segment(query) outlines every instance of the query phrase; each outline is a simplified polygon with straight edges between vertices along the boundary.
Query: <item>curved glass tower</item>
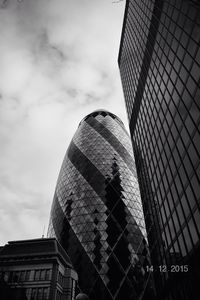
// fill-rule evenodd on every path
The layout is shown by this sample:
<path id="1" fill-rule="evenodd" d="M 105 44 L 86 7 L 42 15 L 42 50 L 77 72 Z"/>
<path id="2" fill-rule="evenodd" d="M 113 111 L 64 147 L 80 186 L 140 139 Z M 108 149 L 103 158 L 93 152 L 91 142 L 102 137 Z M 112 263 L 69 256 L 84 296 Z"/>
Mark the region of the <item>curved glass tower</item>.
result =
<path id="1" fill-rule="evenodd" d="M 149 263 L 148 251 L 145 239 L 146 235 L 138 185 L 130 138 L 126 131 L 122 122 L 118 117 L 106 111 L 100 110 L 90 114 L 81 121 L 68 149 L 64 159 L 58 179 L 53 202 L 51 213 L 48 235 L 57 237 L 60 242 L 67 252 L 78 274 L 80 289 L 89 295 L 90 299 L 104 300 L 138 299 L 149 291 L 147 267 Z"/>

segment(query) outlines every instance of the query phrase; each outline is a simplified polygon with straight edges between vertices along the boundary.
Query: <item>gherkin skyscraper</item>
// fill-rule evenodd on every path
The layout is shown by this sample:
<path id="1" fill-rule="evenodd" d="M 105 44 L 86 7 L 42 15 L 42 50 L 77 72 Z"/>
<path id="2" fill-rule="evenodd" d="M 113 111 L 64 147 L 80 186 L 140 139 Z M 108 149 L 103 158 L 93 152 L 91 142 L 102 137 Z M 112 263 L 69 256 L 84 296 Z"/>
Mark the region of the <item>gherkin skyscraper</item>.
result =
<path id="1" fill-rule="evenodd" d="M 149 260 L 148 249 L 145 238 L 146 234 L 140 198 L 140 194 L 137 180 L 130 139 L 121 120 L 112 113 L 102 110 L 98 110 L 86 116 L 80 123 L 66 153 L 58 179 L 52 206 L 48 234 L 57 238 L 67 252 L 78 274 L 80 290 L 85 293 L 92 299 L 102 300 L 141 299 L 150 299 L 151 290 L 148 270 Z"/>

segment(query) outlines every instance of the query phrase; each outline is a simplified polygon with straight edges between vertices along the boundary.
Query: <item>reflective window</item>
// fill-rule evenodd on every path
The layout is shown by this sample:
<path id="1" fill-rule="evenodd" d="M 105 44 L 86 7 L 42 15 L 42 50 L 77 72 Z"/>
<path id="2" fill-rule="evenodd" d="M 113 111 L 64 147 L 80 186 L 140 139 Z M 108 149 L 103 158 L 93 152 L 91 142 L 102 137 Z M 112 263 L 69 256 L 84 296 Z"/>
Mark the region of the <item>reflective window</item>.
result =
<path id="1" fill-rule="evenodd" d="M 185 255 L 189 262 L 191 254 L 200 249 L 195 247 L 199 242 L 200 225 L 199 198 L 200 143 L 199 142 L 200 108 L 199 104 L 200 90 L 199 86 L 200 72 L 199 28 L 200 12 L 198 1 L 157 1 L 149 29 L 149 38 L 143 40 L 140 33 L 143 23 L 137 11 L 131 16 L 127 15 L 129 22 L 124 28 L 119 56 L 119 64 L 122 82 L 126 105 L 132 108 L 129 114 L 129 121 L 141 192 L 145 217 L 148 227 L 154 227 L 148 233 L 151 252 L 155 265 L 159 259 L 163 261 L 163 253 L 165 253 L 166 259 L 178 264 Z M 188 279 L 182 292 L 178 294 L 174 291 L 169 293 L 165 298 L 180 299 L 190 299 L 194 288 L 188 288 L 194 284 Z M 139 77 L 134 78 L 135 71 L 126 55 L 126 47 L 132 50 L 132 61 L 146 66 L 139 71 Z M 134 49 L 134 42 L 131 35 L 127 39 L 127 27 L 133 31 L 141 48 L 141 53 L 146 53 L 143 58 Z M 124 85 L 130 80 L 129 90 L 132 90 L 134 85 L 134 94 L 129 98 Z M 157 288 L 161 288 L 165 281 L 163 274 L 160 274 L 160 281 Z M 155 3 L 151 1 L 143 1 L 147 9 L 146 3 Z M 194 271 L 194 277 L 200 273 Z M 127 57 L 126 65 L 122 62 Z M 137 6 L 137 1 L 131 1 Z M 168 284 L 165 290 L 170 290 Z M 151 219 L 150 214 L 154 215 Z"/>

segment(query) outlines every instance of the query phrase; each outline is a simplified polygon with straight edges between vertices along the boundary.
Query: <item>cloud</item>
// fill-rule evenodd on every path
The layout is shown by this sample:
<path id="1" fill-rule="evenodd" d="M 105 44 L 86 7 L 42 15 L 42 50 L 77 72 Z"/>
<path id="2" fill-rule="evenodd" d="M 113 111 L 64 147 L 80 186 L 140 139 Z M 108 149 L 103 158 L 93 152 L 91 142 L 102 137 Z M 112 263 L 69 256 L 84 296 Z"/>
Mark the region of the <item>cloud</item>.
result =
<path id="1" fill-rule="evenodd" d="M 1 197 L 0 208 L 1 218 L 0 225 L 2 229 L 0 237 L 2 243 L 12 239 L 37 237 L 41 236 L 43 226 L 45 222 L 47 228 L 49 213 L 58 174 L 65 152 L 76 129 L 81 119 L 90 112 L 99 108 L 104 108 L 118 115 L 127 124 L 123 97 L 117 63 L 117 59 L 124 7 L 124 3 L 116 4 L 106 0 L 56 0 L 26 0 L 20 1 L 14 0 L 0 1 L 0 19 L 1 34 L 0 39 L 0 140 L 1 145 L 0 154 L 0 181 Z"/>

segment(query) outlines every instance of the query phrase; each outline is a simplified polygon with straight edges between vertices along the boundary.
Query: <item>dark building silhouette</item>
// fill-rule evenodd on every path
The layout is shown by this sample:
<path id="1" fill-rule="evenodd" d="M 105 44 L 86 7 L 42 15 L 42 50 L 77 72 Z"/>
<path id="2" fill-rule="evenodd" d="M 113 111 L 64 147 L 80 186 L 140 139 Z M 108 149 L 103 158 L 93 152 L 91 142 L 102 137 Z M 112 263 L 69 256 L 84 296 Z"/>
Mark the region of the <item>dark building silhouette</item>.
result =
<path id="1" fill-rule="evenodd" d="M 199 246 L 200 230 L 200 184 L 199 180 L 200 168 L 200 138 L 199 134 L 200 114 L 200 1 L 153 0 L 128 0 L 126 5 L 119 56 L 118 60 L 129 122 L 142 200 L 152 262 L 155 268 L 153 272 L 157 289 L 158 299 L 199 299 L 199 292 L 198 283 L 200 279 L 200 250 Z"/>
<path id="2" fill-rule="evenodd" d="M 49 239 L 35 239 L 19 241 L 14 241 L 10 242 L 0 249 L 0 296 L 1 300 L 59 300 L 63 299 L 70 300 L 75 300 L 75 291 L 77 280 L 77 274 L 73 269 L 70 260 L 68 256 L 60 244 L 56 240 L 54 237 Z"/>
<path id="3" fill-rule="evenodd" d="M 68 254 L 79 277 L 79 284 L 81 292 L 86 293 L 90 299 L 101 300 L 142 299 L 150 299 L 151 285 L 149 274 L 146 269 L 149 264 L 149 256 L 145 238 L 146 233 L 144 223 L 139 191 L 130 139 L 121 120 L 114 114 L 101 110 L 90 114 L 81 121 L 68 149 L 63 162 L 57 183 L 51 213 L 48 236 L 56 236 Z"/>

